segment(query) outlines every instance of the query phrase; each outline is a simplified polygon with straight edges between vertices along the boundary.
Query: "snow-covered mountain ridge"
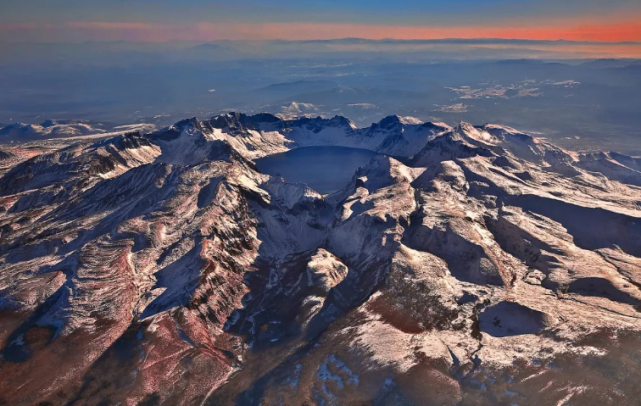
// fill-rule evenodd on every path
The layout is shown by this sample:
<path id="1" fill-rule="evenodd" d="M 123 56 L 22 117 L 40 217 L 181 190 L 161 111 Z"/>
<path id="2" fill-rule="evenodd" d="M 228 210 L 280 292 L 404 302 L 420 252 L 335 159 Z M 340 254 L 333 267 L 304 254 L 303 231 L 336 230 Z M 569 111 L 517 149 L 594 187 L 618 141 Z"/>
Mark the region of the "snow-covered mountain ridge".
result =
<path id="1" fill-rule="evenodd" d="M 214 405 L 237 404 L 530 405 L 575 403 L 633 405 L 637 398 L 641 347 L 641 159 L 610 152 L 583 154 L 566 151 L 515 129 L 494 125 L 452 127 L 392 116 L 362 130 L 343 117 L 283 119 L 271 115 L 230 113 L 207 120 L 189 119 L 150 134 L 133 133 L 30 155 L 16 148 L 4 148 L 0 159 L 7 162 L 0 184 L 0 400 L 8 404 L 121 404 Z M 358 170 L 346 187 L 325 197 L 303 184 L 292 184 L 259 172 L 252 159 L 300 147 L 330 145 L 369 149 L 383 154 Z"/>
<path id="2" fill-rule="evenodd" d="M 299 147 L 322 146 L 340 146 L 367 149 L 393 156 L 410 156 L 416 153 L 425 145 L 426 141 L 451 130 L 445 123 L 421 123 L 417 120 L 407 117 L 389 116 L 369 127 L 359 129 L 349 120 L 338 115 L 331 119 L 306 117 L 293 119 L 283 119 L 267 113 L 250 116 L 240 113 L 229 113 L 215 117 L 210 120 L 196 121 L 195 126 L 209 138 L 225 140 L 247 158 L 253 159 Z"/>

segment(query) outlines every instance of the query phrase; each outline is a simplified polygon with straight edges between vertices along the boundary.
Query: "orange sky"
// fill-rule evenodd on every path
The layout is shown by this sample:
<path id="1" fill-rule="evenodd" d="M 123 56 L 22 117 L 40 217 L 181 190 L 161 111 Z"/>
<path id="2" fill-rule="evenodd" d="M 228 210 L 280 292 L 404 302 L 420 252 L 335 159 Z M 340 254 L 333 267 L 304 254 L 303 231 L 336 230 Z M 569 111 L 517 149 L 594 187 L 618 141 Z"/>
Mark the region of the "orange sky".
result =
<path id="1" fill-rule="evenodd" d="M 603 24 L 583 22 L 535 26 L 531 23 L 525 26 L 448 26 L 440 27 L 418 26 L 397 26 L 327 23 L 234 23 L 230 24 L 212 23 L 201 23 L 173 26 L 165 24 L 139 23 L 75 22 L 68 23 L 69 27 L 79 29 L 122 39 L 134 39 L 156 41 L 177 40 L 252 39 L 285 39 L 294 40 L 317 39 L 329 39 L 351 37 L 378 39 L 386 38 L 403 39 L 474 38 L 498 38 L 511 39 L 597 41 L 602 42 L 641 41 L 641 20 L 630 20 Z"/>
<path id="2" fill-rule="evenodd" d="M 220 39 L 284 39 L 288 40 L 331 39 L 353 37 L 376 39 L 388 38 L 399 39 L 483 38 L 550 40 L 594 41 L 603 42 L 641 41 L 641 19 L 626 19 L 597 23 L 595 19 L 582 19 L 573 21 L 564 20 L 556 21 L 546 20 L 540 23 L 530 20 L 521 22 L 513 21 L 509 24 L 499 24 L 448 26 L 401 26 L 343 23 L 218 23 L 204 22 L 188 24 L 170 24 L 139 22 L 74 21 L 63 24 L 10 24 L 0 25 L 0 36 L 4 39 L 16 39 L 22 36 L 40 38 L 44 40 L 126 40 L 160 42 L 176 40 L 205 41 Z"/>
<path id="3" fill-rule="evenodd" d="M 224 31 L 228 30 L 234 35 L 249 39 L 261 38 L 268 39 L 310 39 L 354 37 L 376 39 L 388 38 L 401 39 L 477 38 L 529 39 L 534 40 L 555 40 L 560 39 L 576 41 L 618 42 L 623 41 L 641 41 L 641 20 L 603 24 L 586 23 L 573 25 L 565 24 L 561 26 L 527 26 L 523 27 L 515 26 L 457 26 L 435 27 L 369 25 L 345 24 L 307 24 L 291 23 L 269 24 L 238 24 L 232 27 L 225 27 Z M 203 24 L 200 28 L 202 34 L 206 36 L 208 32 L 224 35 L 220 28 L 212 24 Z"/>

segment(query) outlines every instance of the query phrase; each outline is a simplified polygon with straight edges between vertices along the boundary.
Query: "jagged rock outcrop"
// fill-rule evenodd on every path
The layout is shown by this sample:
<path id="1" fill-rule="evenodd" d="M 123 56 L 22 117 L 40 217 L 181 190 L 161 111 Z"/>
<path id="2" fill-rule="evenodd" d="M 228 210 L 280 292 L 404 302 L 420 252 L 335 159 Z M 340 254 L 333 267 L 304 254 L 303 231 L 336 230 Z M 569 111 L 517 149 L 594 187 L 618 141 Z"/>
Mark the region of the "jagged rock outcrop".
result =
<path id="1" fill-rule="evenodd" d="M 9 162 L 0 183 L 0 404 L 165 404 L 169 405 L 288 404 L 479 405 L 588 403 L 634 405 L 638 396 L 639 361 L 641 317 L 641 192 L 637 186 L 639 159 L 614 153 L 582 154 L 567 151 L 513 129 L 494 125 L 450 127 L 392 116 L 366 129 L 357 129 L 346 118 L 284 120 L 268 114 L 250 116 L 234 112 L 207 120 L 188 119 L 152 134 L 126 134 L 91 144 L 80 144 L 30 157 L 13 148 L 2 160 Z M 351 146 L 385 152 L 357 171 L 346 187 L 325 197 L 306 186 L 259 173 L 251 159 L 294 148 L 315 145 Z"/>

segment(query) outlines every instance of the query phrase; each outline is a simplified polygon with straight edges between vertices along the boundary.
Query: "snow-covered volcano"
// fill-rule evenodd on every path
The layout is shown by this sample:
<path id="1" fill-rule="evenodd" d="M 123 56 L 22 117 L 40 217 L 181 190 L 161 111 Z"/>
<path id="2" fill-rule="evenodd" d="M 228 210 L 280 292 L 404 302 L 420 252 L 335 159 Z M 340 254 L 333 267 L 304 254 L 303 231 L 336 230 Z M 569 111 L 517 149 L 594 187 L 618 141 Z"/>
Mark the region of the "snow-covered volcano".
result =
<path id="1" fill-rule="evenodd" d="M 495 125 L 452 127 L 393 116 L 362 130 L 343 117 L 283 119 L 267 114 L 251 116 L 233 113 L 204 120 L 189 119 L 151 134 L 134 133 L 31 155 L 5 147 L 0 158 L 8 162 L 0 182 L 0 403 L 15 405 L 49 404 L 206 405 L 356 405 L 637 404 L 641 345 L 641 159 L 614 153 L 575 154 L 514 129 Z M 303 184 L 290 184 L 259 172 L 252 160 L 299 147 L 332 145 L 362 148 L 382 153 L 357 171 L 342 189 L 325 197 Z"/>

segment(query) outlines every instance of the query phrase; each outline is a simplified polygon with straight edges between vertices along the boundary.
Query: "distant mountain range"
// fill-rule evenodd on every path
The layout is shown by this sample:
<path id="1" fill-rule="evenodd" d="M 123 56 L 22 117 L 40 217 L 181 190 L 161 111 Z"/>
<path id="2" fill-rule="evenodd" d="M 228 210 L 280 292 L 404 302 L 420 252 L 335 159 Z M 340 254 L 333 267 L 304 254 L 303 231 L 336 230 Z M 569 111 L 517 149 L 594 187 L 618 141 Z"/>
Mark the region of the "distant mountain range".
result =
<path id="1" fill-rule="evenodd" d="M 40 125 L 16 123 L 2 127 L 0 125 L 0 141 L 29 141 L 39 139 L 47 138 L 66 137 L 78 135 L 96 134 L 106 132 L 102 129 L 93 127 L 87 122 L 80 120 L 47 120 Z"/>

